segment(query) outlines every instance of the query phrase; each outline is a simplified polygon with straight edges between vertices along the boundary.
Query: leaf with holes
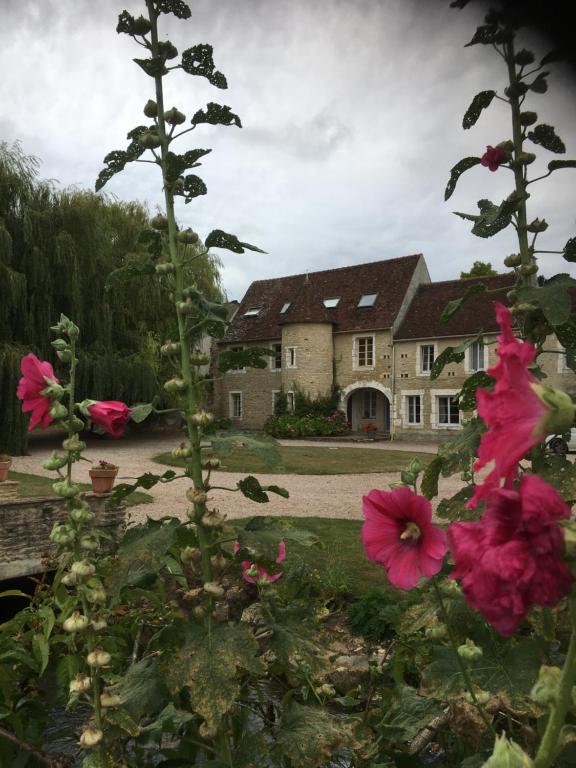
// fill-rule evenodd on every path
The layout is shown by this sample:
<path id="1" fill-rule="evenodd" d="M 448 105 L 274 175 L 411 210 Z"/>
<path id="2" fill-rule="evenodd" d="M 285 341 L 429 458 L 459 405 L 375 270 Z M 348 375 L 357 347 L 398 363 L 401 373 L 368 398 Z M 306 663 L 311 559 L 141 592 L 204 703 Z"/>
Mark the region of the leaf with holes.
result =
<path id="1" fill-rule="evenodd" d="M 491 389 L 495 381 L 485 371 L 481 370 L 476 372 L 467 378 L 458 394 L 459 408 L 464 411 L 471 411 L 476 409 L 477 405 L 476 393 L 478 388 L 487 389 Z"/>
<path id="2" fill-rule="evenodd" d="M 112 271 L 107 277 L 105 287 L 109 290 L 119 285 L 124 285 L 128 282 L 137 277 L 141 277 L 155 274 L 155 267 L 150 261 L 143 261 L 136 259 L 131 259 L 122 267 Z"/>
<path id="3" fill-rule="evenodd" d="M 203 180 L 199 177 L 193 174 L 187 174 L 183 180 L 183 185 L 180 190 L 174 189 L 174 194 L 184 197 L 186 204 L 190 203 L 194 198 L 207 194 L 207 188 Z"/>
<path id="4" fill-rule="evenodd" d="M 264 347 L 249 347 L 238 350 L 230 349 L 225 351 L 220 354 L 218 362 L 219 370 L 224 373 L 231 370 L 236 370 L 248 367 L 264 369 L 269 365 L 269 358 L 275 354 L 271 349 Z"/>
<path id="5" fill-rule="evenodd" d="M 421 493 L 429 500 L 438 495 L 438 483 L 440 474 L 443 466 L 444 460 L 441 456 L 436 456 L 427 466 L 422 478 L 421 485 Z"/>
<path id="6" fill-rule="evenodd" d="M 185 152 L 182 156 L 172 152 L 168 152 L 166 156 L 165 169 L 165 176 L 167 181 L 174 181 L 180 177 L 185 170 L 197 167 L 201 165 L 198 160 L 211 152 L 211 149 L 196 149 Z"/>
<path id="7" fill-rule="evenodd" d="M 575 372 L 576 372 L 576 318 L 572 317 L 568 322 L 555 328 L 556 335 L 560 343 L 564 348 L 566 355 L 566 363 L 569 368 Z"/>
<path id="8" fill-rule="evenodd" d="M 182 0 L 156 0 L 156 6 L 159 12 L 166 14 L 172 13 L 177 17 L 184 20 L 190 18 L 191 14 L 190 7 Z"/>
<path id="9" fill-rule="evenodd" d="M 225 76 L 219 71 L 215 69 L 215 65 L 213 59 L 213 47 L 208 44 L 198 44 L 186 50 L 182 54 L 181 65 L 183 70 L 189 74 L 205 77 L 211 84 L 218 88 L 223 89 L 228 88 Z"/>
<path id="10" fill-rule="evenodd" d="M 546 79 L 550 72 L 540 72 L 533 82 L 527 85 L 528 89 L 529 89 L 536 93 L 545 93 L 548 88 L 548 84 Z"/>
<path id="11" fill-rule="evenodd" d="M 453 193 L 459 178 L 464 172 L 481 163 L 481 158 L 471 156 L 461 159 L 451 170 L 450 178 L 445 190 L 444 197 L 445 201 L 449 199 Z"/>
<path id="12" fill-rule="evenodd" d="M 237 486 L 244 496 L 256 502 L 261 503 L 269 502 L 269 498 L 267 494 L 263 489 L 260 483 L 256 477 L 250 475 L 237 482 Z"/>
<path id="13" fill-rule="evenodd" d="M 568 240 L 563 249 L 562 255 L 564 259 L 570 262 L 576 262 L 576 236 Z"/>
<path id="14" fill-rule="evenodd" d="M 548 168 L 550 172 L 563 168 L 576 168 L 576 160 L 556 160 L 548 162 Z"/>
<path id="15" fill-rule="evenodd" d="M 239 254 L 244 253 L 245 249 L 261 253 L 266 253 L 266 251 L 248 243 L 240 241 L 236 236 L 225 232 L 221 230 L 213 230 L 208 236 L 205 241 L 206 248 L 223 248 Z"/>
<path id="16" fill-rule="evenodd" d="M 242 128 L 241 120 L 228 106 L 210 102 L 207 106 L 207 110 L 198 110 L 194 115 L 191 122 L 194 126 L 203 123 L 228 126 L 235 125 Z"/>
<path id="17" fill-rule="evenodd" d="M 292 768 L 319 768 L 323 766 L 336 764 L 331 760 L 344 744 L 348 744 L 352 738 L 352 725 L 336 717 L 320 707 L 305 706 L 290 698 L 283 707 L 280 726 L 277 731 L 274 744 L 276 759 L 273 764 L 281 764 L 286 761 Z"/>
<path id="18" fill-rule="evenodd" d="M 106 709 L 105 713 L 105 717 L 108 722 L 120 728 L 131 736 L 134 737 L 138 736 L 140 729 L 138 725 L 126 711 L 122 709 Z"/>
<path id="19" fill-rule="evenodd" d="M 145 73 L 151 77 L 163 76 L 168 73 L 168 69 L 166 67 L 164 58 L 160 56 L 156 56 L 148 59 L 133 59 L 133 61 L 139 65 Z"/>
<path id="20" fill-rule="evenodd" d="M 137 159 L 144 153 L 145 148 L 140 145 L 138 141 L 139 134 L 149 129 L 145 126 L 137 126 L 128 133 L 126 137 L 132 141 L 126 150 L 114 150 L 107 154 L 104 160 L 106 167 L 99 174 L 95 186 L 95 190 L 98 191 L 117 173 L 121 172 L 127 163 Z"/>
<path id="21" fill-rule="evenodd" d="M 519 301 L 533 303 L 540 307 L 547 321 L 554 326 L 561 326 L 570 319 L 572 304 L 570 293 L 576 286 L 576 280 L 567 274 L 558 274 L 545 281 L 543 285 L 537 287 L 525 286 L 517 289 Z"/>
<path id="22" fill-rule="evenodd" d="M 464 129 L 468 129 L 475 125 L 483 109 L 487 108 L 489 106 L 496 95 L 496 92 L 492 90 L 485 90 L 487 91 L 482 91 L 475 95 L 464 116 L 462 124 Z"/>
<path id="23" fill-rule="evenodd" d="M 466 504 L 473 496 L 473 486 L 467 486 L 459 490 L 453 497 L 442 499 L 438 505 L 436 515 L 439 519 L 451 522 L 462 521 L 471 521 L 479 519 L 481 513 L 477 510 L 466 510 Z"/>
<path id="24" fill-rule="evenodd" d="M 479 26 L 470 42 L 463 47 L 467 47 L 478 44 L 488 45 L 497 44 L 504 42 L 510 38 L 513 33 L 507 30 L 498 29 L 498 26 L 494 24 L 487 24 L 489 25 Z"/>
<path id="25" fill-rule="evenodd" d="M 131 717 L 138 721 L 146 714 L 157 710 L 164 702 L 168 703 L 169 694 L 166 684 L 164 672 L 160 667 L 158 658 L 150 656 L 130 665 L 125 675 L 117 685 L 117 691 L 124 703 L 124 707 L 129 713 Z"/>
<path id="26" fill-rule="evenodd" d="M 464 359 L 466 350 L 475 343 L 482 341 L 482 335 L 480 332 L 477 336 L 467 340 L 455 347 L 451 346 L 446 347 L 434 361 L 431 371 L 430 378 L 435 379 L 439 377 L 446 365 L 453 363 L 461 363 Z"/>
<path id="27" fill-rule="evenodd" d="M 484 422 L 479 418 L 472 418 L 468 422 L 450 441 L 441 445 L 438 450 L 438 454 L 444 458 L 442 470 L 442 476 L 448 476 L 456 472 L 461 472 L 469 469 L 471 463 L 477 454 L 481 436 L 486 429 Z"/>
<path id="28" fill-rule="evenodd" d="M 474 221 L 474 225 L 472 229 L 472 233 L 479 237 L 485 238 L 492 237 L 506 227 L 511 223 L 513 213 L 517 210 L 520 204 L 529 196 L 525 193 L 520 194 L 514 191 L 498 206 L 486 199 L 478 200 L 478 206 L 480 210 L 480 215 L 475 216 L 458 212 L 454 212 L 461 218 Z"/>
<path id="29" fill-rule="evenodd" d="M 158 259 L 162 254 L 162 236 L 159 231 L 150 228 L 144 230 L 139 234 L 137 242 L 140 244 L 148 244 L 148 252 L 154 259 Z"/>
<path id="30" fill-rule="evenodd" d="M 534 130 L 528 133 L 528 138 L 534 143 L 543 147 L 551 152 L 560 154 L 565 152 L 566 150 L 564 143 L 557 135 L 553 126 L 545 124 L 540 124 L 534 127 Z"/>
<path id="31" fill-rule="evenodd" d="M 447 323 L 462 307 L 471 297 L 486 290 L 486 285 L 478 283 L 470 286 L 467 288 L 462 297 L 451 301 L 447 304 L 442 313 L 441 320 L 443 323 Z"/>

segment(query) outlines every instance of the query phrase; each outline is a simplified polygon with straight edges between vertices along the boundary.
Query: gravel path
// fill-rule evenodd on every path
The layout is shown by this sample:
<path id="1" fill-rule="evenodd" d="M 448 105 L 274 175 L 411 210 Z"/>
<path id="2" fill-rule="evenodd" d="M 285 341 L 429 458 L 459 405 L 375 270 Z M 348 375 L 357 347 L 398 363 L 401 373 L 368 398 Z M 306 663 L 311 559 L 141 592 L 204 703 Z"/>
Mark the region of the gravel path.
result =
<path id="1" fill-rule="evenodd" d="M 290 494 L 289 500 L 272 494 L 268 504 L 257 504 L 247 499 L 238 492 L 232 493 L 216 489 L 210 492 L 209 497 L 214 505 L 230 518 L 247 517 L 255 514 L 329 517 L 338 518 L 361 519 L 361 497 L 374 488 L 387 489 L 390 483 L 398 480 L 398 473 L 369 473 L 350 475 L 281 475 L 257 474 L 262 485 L 275 484 L 286 488 Z M 151 461 L 153 456 L 170 450 L 180 442 L 180 436 L 162 433 L 157 436 L 128 438 L 117 442 L 95 438 L 89 439 L 85 457 L 95 462 L 102 458 L 120 465 L 118 482 L 127 482 L 148 471 L 159 475 L 168 468 Z M 145 520 L 146 516 L 158 518 L 168 514 L 184 518 L 189 505 L 185 498 L 185 492 L 191 482 L 185 478 L 157 486 L 148 492 L 154 499 L 153 503 L 128 509 L 128 520 L 135 523 Z M 30 456 L 13 458 L 13 470 L 49 476 L 54 474 L 43 469 L 41 464 L 59 444 L 59 440 L 49 436 L 31 441 Z M 284 444 L 337 448 L 368 447 L 381 450 L 434 451 L 432 446 L 382 443 L 324 443 L 300 441 L 280 441 Z M 245 474 L 226 472 L 212 473 L 212 484 L 233 487 Z M 459 477 L 441 478 L 440 487 L 441 495 L 452 495 L 462 486 Z M 88 471 L 91 465 L 86 462 L 81 462 L 75 466 L 75 477 L 82 482 L 89 482 Z"/>

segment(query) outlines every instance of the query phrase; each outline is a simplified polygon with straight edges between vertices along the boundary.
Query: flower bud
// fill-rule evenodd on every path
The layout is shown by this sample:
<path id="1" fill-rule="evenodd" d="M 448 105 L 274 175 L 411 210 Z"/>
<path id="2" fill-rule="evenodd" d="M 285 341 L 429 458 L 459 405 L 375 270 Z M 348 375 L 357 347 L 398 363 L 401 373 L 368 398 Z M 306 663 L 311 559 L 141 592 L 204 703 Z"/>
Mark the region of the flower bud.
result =
<path id="1" fill-rule="evenodd" d="M 212 528 L 217 528 L 222 526 L 225 521 L 226 516 L 221 514 L 218 509 L 213 509 L 207 511 L 202 518 L 202 523 L 205 527 Z"/>
<path id="2" fill-rule="evenodd" d="M 108 626 L 107 622 L 104 618 L 100 617 L 101 618 L 94 618 L 91 620 L 91 624 L 94 630 L 96 631 L 100 631 L 104 629 Z"/>
<path id="3" fill-rule="evenodd" d="M 54 471 L 61 468 L 67 464 L 68 458 L 56 452 L 53 452 L 50 458 L 49 458 L 42 463 L 42 465 L 45 469 Z"/>
<path id="4" fill-rule="evenodd" d="M 61 338 L 58 338 L 51 342 L 51 346 L 57 351 L 62 351 L 66 350 L 70 348 L 68 342 Z"/>
<path id="5" fill-rule="evenodd" d="M 150 118 L 154 118 L 158 115 L 158 110 L 156 102 L 150 99 L 149 99 L 146 104 L 143 111 L 146 117 Z"/>
<path id="6" fill-rule="evenodd" d="M 537 681 L 532 688 L 530 694 L 530 698 L 540 705 L 549 706 L 555 703 L 557 696 L 562 675 L 562 671 L 559 667 L 543 665 L 540 669 Z"/>
<path id="7" fill-rule="evenodd" d="M 85 748 L 90 748 L 95 746 L 102 740 L 103 736 L 103 732 L 100 730 L 95 728 L 89 727 L 83 731 L 80 737 L 80 745 Z"/>
<path id="8" fill-rule="evenodd" d="M 211 458 L 204 461 L 202 465 L 204 469 L 211 469 L 209 470 L 217 469 L 219 468 L 221 463 L 219 459 L 215 458 Z"/>
<path id="9" fill-rule="evenodd" d="M 207 412 L 203 410 L 200 410 L 192 415 L 190 418 L 191 422 L 196 425 L 202 427 L 208 426 L 209 424 L 213 422 L 214 418 L 213 414 Z"/>
<path id="10" fill-rule="evenodd" d="M 114 693 L 109 690 L 105 689 L 100 696 L 100 703 L 103 708 L 108 708 L 120 706 L 123 702 L 122 698 L 116 693 Z"/>
<path id="11" fill-rule="evenodd" d="M 211 563 L 214 569 L 218 572 L 222 572 L 226 568 L 228 561 L 226 557 L 221 553 L 217 553 L 210 558 Z"/>
<path id="12" fill-rule="evenodd" d="M 425 636 L 429 639 L 441 639 L 447 636 L 447 629 L 445 625 L 441 624 L 439 625 L 426 628 L 425 632 Z"/>
<path id="13" fill-rule="evenodd" d="M 196 618 L 203 618 L 205 614 L 205 611 L 203 607 L 204 606 L 198 605 L 193 608 L 193 613 Z"/>
<path id="14" fill-rule="evenodd" d="M 157 230 L 164 231 L 168 230 L 168 221 L 166 217 L 162 215 L 156 215 L 150 222 L 151 227 Z"/>
<path id="15" fill-rule="evenodd" d="M 96 570 L 94 565 L 90 563 L 86 560 L 82 560 L 73 562 L 71 566 L 70 571 L 72 573 L 79 579 L 88 578 L 94 574 Z"/>
<path id="16" fill-rule="evenodd" d="M 48 380 L 44 379 L 47 381 L 47 386 L 41 390 L 40 394 L 47 397 L 51 399 L 57 400 L 61 399 L 65 392 L 65 388 L 56 382 L 49 379 Z"/>
<path id="17" fill-rule="evenodd" d="M 510 140 L 504 140 L 496 145 L 496 149 L 501 150 L 509 154 L 513 152 L 514 148 L 514 143 Z"/>
<path id="18" fill-rule="evenodd" d="M 482 648 L 478 647 L 471 639 L 467 639 L 465 643 L 459 646 L 457 650 L 460 657 L 468 661 L 474 661 L 482 657 L 483 653 Z"/>
<path id="19" fill-rule="evenodd" d="M 504 265 L 510 268 L 514 268 L 521 265 L 522 261 L 522 256 L 518 253 L 514 253 L 516 254 L 511 254 L 504 258 Z"/>
<path id="20" fill-rule="evenodd" d="M 92 522 L 95 518 L 95 514 L 86 503 L 81 506 L 73 508 L 70 512 L 70 516 L 73 521 L 77 523 L 87 523 Z"/>
<path id="21" fill-rule="evenodd" d="M 80 539 L 80 548 L 90 551 L 96 551 L 99 547 L 99 542 L 97 537 L 91 534 L 84 534 Z"/>
<path id="22" fill-rule="evenodd" d="M 89 624 L 89 619 L 76 610 L 74 613 L 65 620 L 62 625 L 65 632 L 72 633 L 81 631 L 87 628 Z"/>
<path id="23" fill-rule="evenodd" d="M 512 98 L 517 98 L 522 96 L 528 91 L 528 86 L 524 83 L 518 81 L 505 88 L 504 92 L 507 97 Z"/>
<path id="24" fill-rule="evenodd" d="M 178 50 L 176 48 L 171 42 L 167 40 L 168 41 L 159 41 L 157 45 L 158 53 L 162 58 L 167 59 L 171 59 L 175 58 L 178 54 Z"/>
<path id="25" fill-rule="evenodd" d="M 522 126 L 529 126 L 537 122 L 538 118 L 537 113 L 530 111 L 526 111 L 520 113 L 519 121 Z"/>
<path id="26" fill-rule="evenodd" d="M 160 349 L 160 353 L 165 356 L 178 353 L 180 352 L 181 346 L 179 342 L 171 342 L 169 341 L 162 345 Z"/>
<path id="27" fill-rule="evenodd" d="M 527 264 L 523 264 L 519 267 L 519 271 L 521 275 L 526 276 L 530 276 L 536 274 L 538 271 L 538 266 L 535 262 Z"/>
<path id="28" fill-rule="evenodd" d="M 106 602 L 106 593 L 103 586 L 91 588 L 86 590 L 86 598 L 90 604 L 94 604 L 98 603 L 103 604 Z"/>
<path id="29" fill-rule="evenodd" d="M 145 36 L 151 29 L 151 22 L 142 15 L 132 21 L 130 34 L 134 35 Z"/>
<path id="30" fill-rule="evenodd" d="M 56 494 L 63 498 L 68 499 L 72 498 L 80 493 L 80 489 L 78 485 L 74 484 L 69 484 L 67 480 L 60 480 L 52 483 L 52 488 Z"/>
<path id="31" fill-rule="evenodd" d="M 197 547 L 186 546 L 181 550 L 180 557 L 181 561 L 185 563 L 193 562 L 198 563 L 201 559 L 201 552 Z"/>
<path id="32" fill-rule="evenodd" d="M 91 681 L 89 677 L 85 675 L 79 673 L 70 681 L 69 686 L 69 693 L 83 693 L 89 690 L 91 685 Z"/>
<path id="33" fill-rule="evenodd" d="M 566 392 L 547 386 L 532 382 L 531 386 L 533 390 L 549 409 L 548 413 L 544 415 L 535 428 L 535 433 L 544 435 L 553 434 L 561 434 L 568 431 L 572 427 L 575 416 L 575 407 L 571 398 Z"/>
<path id="34" fill-rule="evenodd" d="M 531 233 L 537 233 L 544 232 L 548 228 L 548 224 L 545 220 L 541 220 L 536 218 L 526 227 L 527 231 Z"/>
<path id="35" fill-rule="evenodd" d="M 497 736 L 492 754 L 488 760 L 483 764 L 482 768 L 533 768 L 534 763 L 528 755 L 514 742 L 508 740 L 504 734 Z"/>
<path id="36" fill-rule="evenodd" d="M 199 240 L 199 235 L 189 228 L 188 229 L 177 232 L 177 240 L 181 243 L 188 245 L 192 245 L 196 244 Z"/>
<path id="37" fill-rule="evenodd" d="M 164 387 L 165 391 L 171 393 L 182 392 L 186 390 L 186 383 L 183 379 L 177 378 L 172 378 L 164 383 Z"/>
<path id="38" fill-rule="evenodd" d="M 196 504 L 205 504 L 207 500 L 207 496 L 206 492 L 200 489 L 193 488 L 189 488 L 186 492 L 186 497 L 191 503 Z"/>
<path id="39" fill-rule="evenodd" d="M 174 273 L 176 270 L 175 266 L 170 262 L 163 262 L 155 265 L 155 269 L 156 273 L 161 275 Z"/>
<path id="40" fill-rule="evenodd" d="M 49 413 L 53 420 L 62 420 L 68 416 L 68 410 L 65 406 L 58 402 L 54 402 L 50 408 Z"/>
<path id="41" fill-rule="evenodd" d="M 151 130 L 143 130 L 138 136 L 137 140 L 139 144 L 143 147 L 147 149 L 154 149 L 160 147 L 162 142 L 160 135 L 157 131 Z"/>
<path id="42" fill-rule="evenodd" d="M 81 452 L 86 449 L 86 443 L 80 440 L 77 435 L 74 435 L 70 438 L 65 439 L 62 443 L 62 446 L 65 451 L 72 452 Z"/>
<path id="43" fill-rule="evenodd" d="M 210 362 L 210 357 L 205 354 L 196 352 L 190 355 L 190 363 L 194 366 L 199 366 L 208 365 Z"/>
<path id="44" fill-rule="evenodd" d="M 490 693 L 484 690 L 474 691 L 475 700 L 480 704 L 485 704 L 489 701 L 490 697 Z M 464 698 L 470 703 L 474 703 L 474 699 L 469 691 L 464 692 Z"/>
<path id="45" fill-rule="evenodd" d="M 71 573 L 67 573 L 63 575 L 61 579 L 61 583 L 68 587 L 73 586 L 77 584 L 77 579 L 75 574 Z"/>
<path id="46" fill-rule="evenodd" d="M 75 539 L 75 531 L 69 524 L 55 524 L 50 534 L 50 539 L 59 546 L 65 546 L 72 543 Z"/>
<path id="47" fill-rule="evenodd" d="M 186 116 L 174 107 L 164 112 L 164 120 L 170 125 L 174 126 L 183 124 L 186 120 Z"/>
<path id="48" fill-rule="evenodd" d="M 89 653 L 86 660 L 89 666 L 94 667 L 105 667 L 109 665 L 111 660 L 111 655 L 107 652 L 101 649 L 96 649 Z"/>
<path id="49" fill-rule="evenodd" d="M 59 360 L 65 363 L 69 363 L 72 362 L 73 358 L 72 351 L 69 349 L 64 349 L 66 350 L 57 351 L 57 356 Z"/>
<path id="50" fill-rule="evenodd" d="M 514 58 L 515 63 L 521 66 L 526 66 L 534 62 L 535 58 L 534 54 L 530 51 L 526 49 L 522 49 L 517 52 Z"/>
<path id="51" fill-rule="evenodd" d="M 225 591 L 217 582 L 206 582 L 203 586 L 205 592 L 209 595 L 218 598 L 224 597 Z"/>

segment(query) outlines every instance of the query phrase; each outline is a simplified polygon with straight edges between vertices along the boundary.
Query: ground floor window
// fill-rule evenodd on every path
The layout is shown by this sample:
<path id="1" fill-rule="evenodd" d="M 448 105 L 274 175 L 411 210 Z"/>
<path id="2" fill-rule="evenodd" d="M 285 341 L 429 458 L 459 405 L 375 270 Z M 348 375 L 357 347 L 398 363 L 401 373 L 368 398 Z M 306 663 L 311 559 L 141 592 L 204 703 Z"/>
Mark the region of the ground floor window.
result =
<path id="1" fill-rule="evenodd" d="M 376 418 L 376 412 L 377 394 L 375 390 L 365 390 L 363 394 L 363 419 L 372 419 Z"/>
<path id="2" fill-rule="evenodd" d="M 230 400 L 230 417 L 238 419 L 242 418 L 243 412 L 242 396 L 242 392 L 231 392 L 229 396 Z"/>
<path id="3" fill-rule="evenodd" d="M 438 425 L 442 426 L 459 425 L 460 423 L 460 411 L 459 411 L 457 398 L 453 396 L 437 396 L 438 410 Z"/>
<path id="4" fill-rule="evenodd" d="M 287 401 L 287 409 L 288 413 L 293 413 L 294 411 L 294 392 L 290 391 L 286 393 Z"/>
<path id="5" fill-rule="evenodd" d="M 421 425 L 421 399 L 420 395 L 410 395 L 406 397 L 406 407 L 408 420 L 408 424 L 417 425 Z"/>

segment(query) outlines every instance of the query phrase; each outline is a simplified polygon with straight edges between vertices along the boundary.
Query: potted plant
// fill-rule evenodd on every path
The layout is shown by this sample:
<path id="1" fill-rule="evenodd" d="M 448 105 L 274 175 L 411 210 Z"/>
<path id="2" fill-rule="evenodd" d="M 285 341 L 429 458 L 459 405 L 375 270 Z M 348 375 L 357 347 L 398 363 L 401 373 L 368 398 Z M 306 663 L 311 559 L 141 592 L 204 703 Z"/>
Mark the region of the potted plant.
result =
<path id="1" fill-rule="evenodd" d="M 0 453 L 0 482 L 5 481 L 12 463 L 12 458 L 8 454 Z"/>
<path id="2" fill-rule="evenodd" d="M 117 466 L 105 460 L 100 460 L 97 465 L 89 470 L 89 474 L 91 478 L 93 492 L 97 494 L 102 494 L 111 492 L 118 470 Z"/>

